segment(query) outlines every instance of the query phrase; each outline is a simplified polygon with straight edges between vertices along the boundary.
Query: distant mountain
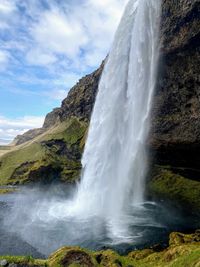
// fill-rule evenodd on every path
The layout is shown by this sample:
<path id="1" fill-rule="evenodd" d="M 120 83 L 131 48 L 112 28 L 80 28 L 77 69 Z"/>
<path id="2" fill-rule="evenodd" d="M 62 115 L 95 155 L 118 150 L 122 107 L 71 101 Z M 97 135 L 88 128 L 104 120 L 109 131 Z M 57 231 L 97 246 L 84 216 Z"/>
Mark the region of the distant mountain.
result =
<path id="1" fill-rule="evenodd" d="M 0 145 L 7 145 L 13 140 L 5 139 L 0 138 Z"/>

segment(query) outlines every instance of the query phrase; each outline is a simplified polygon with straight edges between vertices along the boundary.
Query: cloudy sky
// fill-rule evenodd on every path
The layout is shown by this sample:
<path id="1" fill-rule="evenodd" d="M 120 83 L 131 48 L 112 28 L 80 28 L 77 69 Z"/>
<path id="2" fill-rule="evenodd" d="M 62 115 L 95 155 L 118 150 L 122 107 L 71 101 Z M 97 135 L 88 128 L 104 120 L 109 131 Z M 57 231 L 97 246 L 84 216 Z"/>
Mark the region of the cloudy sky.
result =
<path id="1" fill-rule="evenodd" d="M 15 136 L 31 128 L 39 127 L 43 124 L 44 115 L 50 111 L 55 107 L 59 106 L 62 99 L 66 97 L 68 91 L 83 75 L 87 74 L 96 69 L 109 51 L 115 31 L 120 19 L 127 0 L 0 0 L 0 144 L 8 143 Z"/>

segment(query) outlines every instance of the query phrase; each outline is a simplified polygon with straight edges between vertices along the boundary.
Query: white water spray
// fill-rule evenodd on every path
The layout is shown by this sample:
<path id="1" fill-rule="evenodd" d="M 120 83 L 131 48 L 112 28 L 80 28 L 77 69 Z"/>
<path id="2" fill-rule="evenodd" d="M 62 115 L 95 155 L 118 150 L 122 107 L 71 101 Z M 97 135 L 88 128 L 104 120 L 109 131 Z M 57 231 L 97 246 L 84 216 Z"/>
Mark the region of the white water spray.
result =
<path id="1" fill-rule="evenodd" d="M 151 224 L 150 219 L 145 217 L 146 211 L 144 207 L 139 204 L 144 203 L 144 182 L 147 170 L 147 156 L 145 145 L 149 129 L 149 117 L 151 109 L 153 92 L 155 87 L 159 50 L 158 43 L 159 37 L 160 0 L 130 0 L 127 6 L 116 34 L 113 45 L 103 71 L 92 116 L 86 145 L 82 160 L 83 169 L 81 182 L 73 199 L 67 202 L 53 202 L 45 212 L 38 210 L 37 217 L 44 221 L 44 214 L 47 221 L 54 220 L 60 221 L 64 219 L 80 223 L 80 225 L 87 224 L 91 225 L 94 217 L 105 226 L 108 238 L 111 238 L 112 242 L 128 242 L 138 236 L 131 226 Z M 95 231 L 98 231 L 98 226 L 94 225 Z"/>
<path id="2" fill-rule="evenodd" d="M 147 158 L 145 144 L 149 128 L 149 116 L 151 109 L 153 92 L 155 87 L 159 50 L 158 44 L 160 9 L 161 5 L 159 0 L 130 0 L 128 4 L 116 34 L 114 42 L 103 72 L 99 86 L 98 93 L 92 116 L 86 145 L 82 161 L 83 169 L 82 178 L 73 207 L 76 211 L 81 213 L 106 217 L 120 216 L 126 214 L 131 204 L 136 205 L 144 201 L 144 182 L 147 170 Z"/>

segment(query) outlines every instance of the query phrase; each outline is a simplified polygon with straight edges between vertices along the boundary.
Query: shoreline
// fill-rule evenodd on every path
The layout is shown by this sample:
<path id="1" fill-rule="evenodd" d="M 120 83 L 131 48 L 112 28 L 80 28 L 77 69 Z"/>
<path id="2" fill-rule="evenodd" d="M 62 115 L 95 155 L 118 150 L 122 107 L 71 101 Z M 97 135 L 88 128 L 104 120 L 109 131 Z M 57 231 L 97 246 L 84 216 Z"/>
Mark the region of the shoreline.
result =
<path id="1" fill-rule="evenodd" d="M 169 237 L 169 246 L 165 249 L 160 248 L 159 245 L 146 249 L 133 251 L 125 256 L 121 256 L 112 250 L 92 251 L 78 247 L 63 247 L 54 252 L 46 259 L 35 259 L 30 256 L 22 257 L 24 256 L 0 256 L 0 266 L 13 266 L 20 267 L 24 266 L 31 267 L 57 267 L 74 266 L 96 267 L 100 266 L 125 267 L 167 267 L 174 266 L 178 267 L 189 266 L 199 266 L 200 262 L 200 230 L 198 230 L 192 234 L 184 234 L 176 232 L 172 232 Z"/>

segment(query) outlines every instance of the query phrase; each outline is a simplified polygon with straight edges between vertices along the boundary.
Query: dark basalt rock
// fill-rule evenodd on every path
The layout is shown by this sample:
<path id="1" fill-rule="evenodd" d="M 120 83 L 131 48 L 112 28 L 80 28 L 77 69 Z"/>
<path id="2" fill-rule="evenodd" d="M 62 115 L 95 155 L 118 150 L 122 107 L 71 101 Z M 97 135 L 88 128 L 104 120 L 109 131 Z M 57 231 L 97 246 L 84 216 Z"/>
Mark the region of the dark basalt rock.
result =
<path id="1" fill-rule="evenodd" d="M 94 267 L 94 263 L 93 265 L 91 258 L 86 252 L 82 251 L 78 251 L 74 250 L 74 251 L 72 250 L 67 253 L 61 261 L 63 267 L 64 266 L 70 266 L 70 264 L 78 264 L 82 266 Z"/>
<path id="2" fill-rule="evenodd" d="M 197 191 L 195 191 L 195 201 L 193 195 L 188 192 L 185 194 L 187 188 L 191 190 L 195 188 L 199 188 L 198 183 L 194 187 L 194 183 L 188 181 L 192 180 L 200 183 L 200 79 L 199 73 L 200 61 L 200 1 L 183 0 L 175 1 L 169 1 L 167 0 L 163 2 L 163 12 L 161 30 L 162 52 L 160 66 L 161 66 L 154 98 L 152 113 L 152 126 L 148 142 L 151 158 L 153 158 L 152 167 L 154 169 L 155 164 L 162 165 L 159 172 L 156 166 L 156 172 L 153 172 L 149 190 L 152 195 L 159 198 L 166 199 L 170 198 L 175 203 L 184 203 L 185 208 L 189 211 L 192 206 L 191 211 L 195 209 L 200 211 L 200 202 Z M 167 174 L 169 166 L 171 171 L 170 180 Z"/>
<path id="3" fill-rule="evenodd" d="M 99 82 L 103 68 L 104 64 L 104 62 L 103 62 L 99 69 L 92 73 L 93 74 L 88 75 L 80 80 L 78 84 L 73 87 L 70 91 L 66 99 L 63 100 L 61 108 L 62 112 L 61 115 L 61 119 L 62 121 L 71 116 L 75 116 L 79 118 L 81 118 L 85 120 L 89 120 L 90 119 L 95 100 L 97 92 Z"/>

